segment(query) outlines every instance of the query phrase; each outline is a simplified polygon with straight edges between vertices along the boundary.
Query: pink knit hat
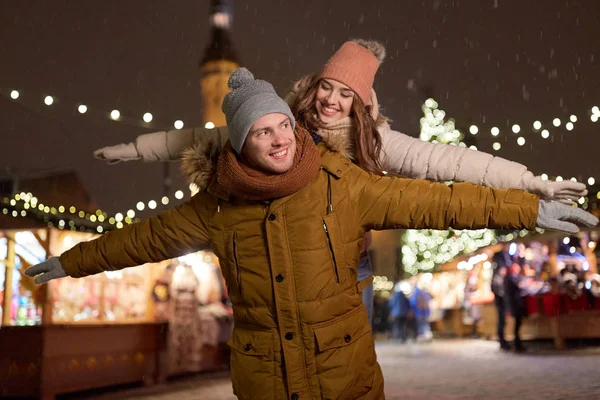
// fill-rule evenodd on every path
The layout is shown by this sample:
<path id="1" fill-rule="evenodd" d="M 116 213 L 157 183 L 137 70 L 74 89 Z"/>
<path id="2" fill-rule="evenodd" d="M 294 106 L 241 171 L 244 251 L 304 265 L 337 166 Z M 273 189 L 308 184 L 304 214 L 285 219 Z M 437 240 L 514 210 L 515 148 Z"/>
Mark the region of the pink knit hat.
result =
<path id="1" fill-rule="evenodd" d="M 326 79 L 333 79 L 342 83 L 349 87 L 359 96 L 363 103 L 367 106 L 371 105 L 371 91 L 373 84 L 375 75 L 379 66 L 385 56 L 385 48 L 379 43 L 359 40 L 345 42 L 341 47 L 330 59 L 326 64 L 321 74 L 321 78 Z"/>

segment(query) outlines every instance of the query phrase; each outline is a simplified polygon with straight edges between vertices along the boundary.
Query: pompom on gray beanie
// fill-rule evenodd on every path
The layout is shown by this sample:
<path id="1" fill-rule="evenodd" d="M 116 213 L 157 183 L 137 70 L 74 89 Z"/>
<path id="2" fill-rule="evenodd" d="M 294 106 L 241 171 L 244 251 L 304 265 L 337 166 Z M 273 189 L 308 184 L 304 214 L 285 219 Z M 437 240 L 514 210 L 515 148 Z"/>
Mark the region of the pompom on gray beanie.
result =
<path id="1" fill-rule="evenodd" d="M 255 79 L 252 73 L 247 69 L 243 67 L 234 71 L 229 78 L 228 85 L 231 90 L 225 97 L 222 106 L 222 110 L 225 115 L 231 143 L 234 150 L 240 155 L 246 138 L 252 125 L 260 118 L 268 114 L 275 113 L 280 113 L 289 117 L 293 128 L 295 125 L 295 119 L 288 105 L 282 98 L 278 96 L 271 83 L 263 80 Z"/>

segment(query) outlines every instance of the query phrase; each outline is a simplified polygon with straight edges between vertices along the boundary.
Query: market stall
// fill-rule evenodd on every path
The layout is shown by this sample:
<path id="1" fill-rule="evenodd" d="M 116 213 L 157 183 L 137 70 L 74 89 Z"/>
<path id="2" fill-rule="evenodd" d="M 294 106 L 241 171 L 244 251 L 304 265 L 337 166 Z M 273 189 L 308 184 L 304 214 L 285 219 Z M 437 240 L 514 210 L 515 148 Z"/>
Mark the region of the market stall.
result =
<path id="1" fill-rule="evenodd" d="M 32 194 L 23 194 L 29 201 L 27 209 L 22 202 L 4 199 L 0 222 L 0 305 L 2 311 L 0 333 L 0 383 L 0 396 L 37 396 L 41 398 L 53 398 L 55 394 L 126 383 L 141 382 L 151 384 L 177 374 L 220 369 L 226 364 L 224 347 L 231 331 L 231 312 L 217 262 L 212 253 L 202 252 L 163 262 L 114 271 L 78 279 L 64 278 L 39 286 L 22 273 L 26 268 L 51 256 L 57 256 L 80 242 L 94 239 L 99 233 L 115 227 L 90 223 L 93 206 L 84 211 L 86 203 L 73 206 L 83 217 L 65 207 L 48 207 L 48 212 L 33 213 Z"/>
<path id="2" fill-rule="evenodd" d="M 566 237 L 557 233 L 545 233 L 518 238 L 510 246 L 511 257 L 522 266 L 523 294 L 528 316 L 522 323 L 521 336 L 523 340 L 552 339 L 556 347 L 562 348 L 566 339 L 600 338 L 600 277 L 597 265 L 596 244 L 600 236 L 599 231 L 587 231 L 574 236 Z M 424 282 L 432 298 L 430 303 L 432 327 L 441 335 L 462 336 L 476 334 L 496 340 L 497 311 L 493 303 L 494 297 L 491 291 L 491 281 L 494 265 L 492 258 L 495 253 L 501 250 L 502 244 L 483 248 L 467 256 L 463 256 L 443 265 L 435 273 L 421 273 L 412 280 Z M 507 315 L 506 338 L 511 341 L 514 323 L 513 318 Z"/>

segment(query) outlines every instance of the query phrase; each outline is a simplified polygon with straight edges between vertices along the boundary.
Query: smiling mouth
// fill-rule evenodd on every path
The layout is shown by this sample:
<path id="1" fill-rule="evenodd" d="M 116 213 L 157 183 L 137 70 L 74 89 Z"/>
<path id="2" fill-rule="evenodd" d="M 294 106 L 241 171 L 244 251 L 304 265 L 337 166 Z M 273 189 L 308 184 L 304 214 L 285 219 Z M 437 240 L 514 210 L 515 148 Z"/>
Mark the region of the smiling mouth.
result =
<path id="1" fill-rule="evenodd" d="M 337 109 L 329 107 L 323 106 L 321 108 L 323 114 L 324 114 L 327 116 L 331 116 L 335 115 L 338 111 Z"/>
<path id="2" fill-rule="evenodd" d="M 282 159 L 286 157 L 288 153 L 288 148 L 281 150 L 280 151 L 275 153 L 271 153 L 270 156 L 276 159 Z"/>

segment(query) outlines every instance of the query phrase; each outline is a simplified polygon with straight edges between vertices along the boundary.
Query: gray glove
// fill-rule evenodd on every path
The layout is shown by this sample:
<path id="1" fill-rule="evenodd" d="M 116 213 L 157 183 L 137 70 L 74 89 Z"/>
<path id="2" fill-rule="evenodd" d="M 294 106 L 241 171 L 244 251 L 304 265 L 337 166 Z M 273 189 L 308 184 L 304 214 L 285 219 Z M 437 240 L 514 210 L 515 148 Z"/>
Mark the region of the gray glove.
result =
<path id="1" fill-rule="evenodd" d="M 597 225 L 599 221 L 595 216 L 578 208 L 557 202 L 551 202 L 540 200 L 538 217 L 536 223 L 537 227 L 545 229 L 560 231 L 573 234 L 579 232 L 578 226 L 571 222 L 565 221 L 572 221 L 589 227 L 593 227 Z"/>
<path id="2" fill-rule="evenodd" d="M 135 146 L 135 144 L 130 142 L 131 143 L 125 143 L 112 146 L 109 146 L 98 149 L 93 152 L 95 158 L 107 161 L 109 165 L 118 163 L 122 161 L 127 161 L 138 160 L 142 157 L 138 153 L 137 149 Z"/>
<path id="3" fill-rule="evenodd" d="M 41 263 L 35 265 L 28 268 L 24 271 L 25 275 L 31 277 L 36 276 L 34 282 L 37 284 L 42 284 L 54 279 L 66 277 L 67 275 L 57 257 L 52 257 L 47 260 Z"/>
<path id="4" fill-rule="evenodd" d="M 585 184 L 579 182 L 565 181 L 560 182 L 549 180 L 542 180 L 539 176 L 533 178 L 528 184 L 526 190 L 545 200 L 552 200 L 561 202 L 567 204 L 572 204 L 577 201 L 580 197 L 586 196 L 588 192 Z"/>

